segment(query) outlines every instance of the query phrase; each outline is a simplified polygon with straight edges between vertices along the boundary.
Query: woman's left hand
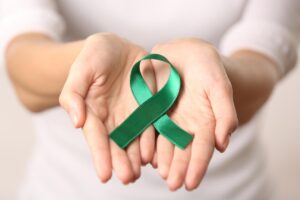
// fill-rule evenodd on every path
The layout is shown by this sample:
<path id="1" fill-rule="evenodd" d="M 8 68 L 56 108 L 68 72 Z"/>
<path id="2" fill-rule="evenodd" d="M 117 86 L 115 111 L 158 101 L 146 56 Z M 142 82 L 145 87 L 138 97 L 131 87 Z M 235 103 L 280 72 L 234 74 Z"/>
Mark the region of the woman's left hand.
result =
<path id="1" fill-rule="evenodd" d="M 194 136 L 192 143 L 187 146 L 184 151 L 176 147 L 160 134 L 157 139 L 157 151 L 153 161 L 154 165 L 157 165 L 160 175 L 167 180 L 168 185 L 171 190 L 175 190 L 185 184 L 187 190 L 195 189 L 201 181 L 205 173 L 213 153 L 215 147 L 222 152 L 225 150 L 228 144 L 230 135 L 237 127 L 238 121 L 233 101 L 232 89 L 231 84 L 227 76 L 220 56 L 214 47 L 206 42 L 198 39 L 182 39 L 171 42 L 157 45 L 153 48 L 152 53 L 157 53 L 166 56 L 179 72 L 182 80 L 182 87 L 177 101 L 168 114 L 172 120 L 182 128 Z M 169 73 L 167 68 L 163 62 L 152 60 L 156 76 L 158 89 L 164 85 Z"/>

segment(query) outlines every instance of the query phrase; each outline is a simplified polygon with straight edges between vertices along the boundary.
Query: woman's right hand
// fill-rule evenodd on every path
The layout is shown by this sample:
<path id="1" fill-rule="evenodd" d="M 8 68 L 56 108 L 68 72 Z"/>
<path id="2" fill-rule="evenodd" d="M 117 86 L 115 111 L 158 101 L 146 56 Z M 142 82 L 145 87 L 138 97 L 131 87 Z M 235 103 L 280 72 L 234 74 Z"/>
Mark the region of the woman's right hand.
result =
<path id="1" fill-rule="evenodd" d="M 135 62 L 139 60 L 147 52 L 141 48 L 113 34 L 107 33 L 98 33 L 87 38 L 84 42 L 82 49 L 72 65 L 59 99 L 62 106 L 69 114 L 76 128 L 82 127 L 86 139 L 91 151 L 97 173 L 101 181 L 105 182 L 109 180 L 114 170 L 118 178 L 125 184 L 135 181 L 140 175 L 141 164 L 145 164 L 151 161 L 154 153 L 155 143 L 155 132 L 153 127 L 151 126 L 138 138 L 130 144 L 126 150 L 121 149 L 108 137 L 109 133 L 124 121 L 133 111 L 138 106 L 130 90 L 129 81 L 131 68 Z M 144 61 L 142 67 L 142 73 L 152 91 L 155 91 L 155 79 L 151 62 Z"/>

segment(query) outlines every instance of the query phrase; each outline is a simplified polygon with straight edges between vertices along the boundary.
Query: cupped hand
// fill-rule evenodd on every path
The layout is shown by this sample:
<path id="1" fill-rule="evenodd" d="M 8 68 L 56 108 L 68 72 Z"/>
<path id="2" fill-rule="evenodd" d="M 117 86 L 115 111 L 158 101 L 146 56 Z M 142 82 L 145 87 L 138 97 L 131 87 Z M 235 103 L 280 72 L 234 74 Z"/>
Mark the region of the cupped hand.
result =
<path id="1" fill-rule="evenodd" d="M 133 111 L 138 106 L 130 90 L 129 81 L 130 73 L 132 65 L 146 53 L 142 48 L 131 43 L 113 34 L 107 33 L 100 33 L 89 37 L 84 41 L 82 49 L 78 56 L 72 65 L 60 97 L 60 103 L 65 110 L 69 113 L 75 127 L 82 127 L 87 142 L 90 148 L 97 173 L 101 181 L 105 182 L 109 180 L 114 170 L 118 178 L 125 184 L 135 181 L 140 175 L 141 164 L 145 164 L 151 161 L 154 153 L 155 139 L 155 133 L 152 125 L 138 138 L 131 143 L 126 150 L 121 149 L 111 140 L 109 140 L 108 134 L 125 120 Z M 144 62 L 144 68 L 142 65 L 142 73 L 152 91 L 155 91 L 155 78 L 153 74 L 153 70 L 150 62 Z"/>
<path id="2" fill-rule="evenodd" d="M 156 153 L 153 162 L 155 166 L 157 162 L 158 170 L 162 178 L 166 179 L 168 185 L 171 190 L 179 189 L 184 183 L 187 190 L 195 189 L 200 183 L 205 173 L 213 153 L 215 147 L 222 152 L 226 149 L 229 141 L 230 134 L 234 131 L 237 126 L 238 122 L 234 105 L 231 85 L 224 68 L 221 57 L 213 46 L 202 40 L 192 38 L 190 39 L 181 39 L 167 43 L 156 45 L 151 52 L 161 54 L 168 58 L 178 71 L 182 80 L 182 87 L 178 99 L 168 114 L 172 120 L 182 128 L 194 136 L 193 141 L 183 150 L 176 147 L 161 135 L 158 136 Z M 164 85 L 168 76 L 168 69 L 164 63 L 152 60 L 152 62 L 156 76 L 157 86 L 158 91 Z"/>

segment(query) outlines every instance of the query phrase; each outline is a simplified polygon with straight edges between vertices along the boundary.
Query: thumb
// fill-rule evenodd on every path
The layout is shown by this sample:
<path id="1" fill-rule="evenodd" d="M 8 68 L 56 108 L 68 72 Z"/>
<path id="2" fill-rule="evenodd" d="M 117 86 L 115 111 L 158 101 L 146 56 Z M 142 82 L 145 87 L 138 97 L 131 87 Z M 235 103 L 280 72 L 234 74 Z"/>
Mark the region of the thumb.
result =
<path id="1" fill-rule="evenodd" d="M 215 136 L 216 147 L 220 152 L 224 152 L 226 149 L 228 145 L 231 134 L 237 127 L 238 125 L 238 119 L 236 113 L 235 107 L 233 102 L 232 91 L 231 85 L 227 86 L 225 83 L 224 85 L 217 88 L 214 88 L 210 93 L 210 98 L 212 109 L 214 113 L 216 121 Z"/>
<path id="2" fill-rule="evenodd" d="M 62 91 L 59 98 L 60 105 L 63 107 L 70 116 L 75 128 L 83 127 L 86 119 L 86 106 L 84 101 L 89 89 L 89 87 L 92 81 L 92 74 L 88 72 L 88 70 L 80 64 L 75 62 L 72 66 Z"/>

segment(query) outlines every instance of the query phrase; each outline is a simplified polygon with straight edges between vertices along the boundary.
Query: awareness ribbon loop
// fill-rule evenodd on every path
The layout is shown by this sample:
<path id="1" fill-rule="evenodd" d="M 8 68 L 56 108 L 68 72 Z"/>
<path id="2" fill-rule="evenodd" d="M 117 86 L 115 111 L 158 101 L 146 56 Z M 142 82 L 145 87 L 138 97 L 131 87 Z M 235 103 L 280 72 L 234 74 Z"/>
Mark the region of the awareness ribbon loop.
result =
<path id="1" fill-rule="evenodd" d="M 110 138 L 121 148 L 125 148 L 149 126 L 153 124 L 156 130 L 179 148 L 183 149 L 190 143 L 193 138 L 194 137 L 175 124 L 168 116 L 166 112 L 171 108 L 179 94 L 181 82 L 179 74 L 173 65 L 163 56 L 159 54 L 148 54 L 144 56 L 137 62 L 133 65 L 130 76 L 130 84 L 131 90 L 139 106 L 129 117 L 110 134 Z M 140 63 L 144 60 L 151 60 L 149 59 L 159 60 L 168 63 L 170 70 L 169 78 L 163 88 L 153 95 L 151 92 L 142 76 L 140 69 Z"/>

